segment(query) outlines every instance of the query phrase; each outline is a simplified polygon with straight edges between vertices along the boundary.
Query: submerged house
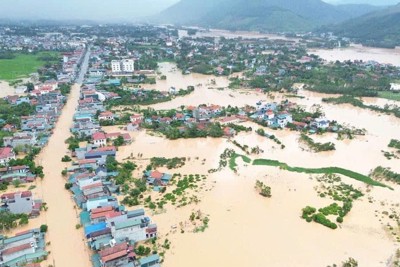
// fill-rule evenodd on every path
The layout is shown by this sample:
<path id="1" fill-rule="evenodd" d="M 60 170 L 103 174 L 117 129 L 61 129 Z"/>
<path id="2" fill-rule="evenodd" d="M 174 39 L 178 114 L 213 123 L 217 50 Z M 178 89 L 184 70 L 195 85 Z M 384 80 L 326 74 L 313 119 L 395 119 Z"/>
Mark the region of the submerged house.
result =
<path id="1" fill-rule="evenodd" d="M 16 159 L 16 156 L 12 148 L 8 147 L 2 147 L 4 148 L 0 148 L 0 165 L 5 165 L 11 160 Z"/>
<path id="2" fill-rule="evenodd" d="M 136 258 L 136 254 L 135 254 L 132 246 L 129 246 L 125 241 L 124 243 L 116 244 L 115 246 L 101 250 L 98 255 L 99 255 L 100 266 L 103 267 L 128 266 L 129 261 L 130 262 L 134 262 Z"/>
<path id="3" fill-rule="evenodd" d="M 45 250 L 45 246 L 44 233 L 40 233 L 40 229 L 34 229 L 21 233 L 20 233 L 13 237 L 0 236 L 0 266 L 9 266 L 11 267 L 24 266 L 28 263 L 36 262 L 44 259 L 48 254 Z"/>
<path id="4" fill-rule="evenodd" d="M 172 177 L 172 175 L 160 172 L 156 170 L 154 171 L 149 171 L 145 172 L 144 177 L 149 185 L 162 186 L 164 186 L 168 184 Z"/>
<path id="5" fill-rule="evenodd" d="M 14 214 L 26 214 L 32 217 L 35 217 L 39 215 L 42 204 L 41 200 L 33 200 L 33 196 L 31 191 L 23 191 L 25 192 L 6 193 L 1 196 L 1 200 L 3 204 L 2 207 L 3 210 L 6 210 Z"/>

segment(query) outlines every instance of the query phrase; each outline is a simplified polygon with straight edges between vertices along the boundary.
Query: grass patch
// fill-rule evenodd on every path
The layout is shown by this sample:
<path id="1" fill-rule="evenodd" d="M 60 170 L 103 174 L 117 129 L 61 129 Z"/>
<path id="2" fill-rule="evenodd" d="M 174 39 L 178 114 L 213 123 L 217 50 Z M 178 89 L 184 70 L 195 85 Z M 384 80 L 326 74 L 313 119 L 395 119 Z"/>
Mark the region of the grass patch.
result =
<path id="1" fill-rule="evenodd" d="M 387 99 L 391 100 L 400 101 L 400 93 L 396 93 L 391 91 L 382 91 L 378 92 L 378 97 L 381 98 Z"/>
<path id="2" fill-rule="evenodd" d="M 301 132 L 300 141 L 304 142 L 313 152 L 315 152 L 330 151 L 335 150 L 335 144 L 331 142 L 323 143 L 315 142 L 313 139 L 306 135 L 302 133 Z"/>
<path id="3" fill-rule="evenodd" d="M 250 158 L 244 155 L 234 153 L 229 160 L 229 168 L 234 171 L 236 171 L 237 164 L 236 163 L 236 159 L 240 157 L 246 163 L 250 164 L 253 161 Z"/>
<path id="4" fill-rule="evenodd" d="M 383 166 L 377 166 L 372 172 L 371 176 L 375 178 L 376 179 L 381 179 L 392 182 L 398 184 L 400 184 L 400 174 L 393 171 L 389 168 L 381 167 Z"/>
<path id="5" fill-rule="evenodd" d="M 41 52 L 36 54 L 21 54 L 23 53 L 16 54 L 15 58 L 11 59 L 0 59 L 0 80 L 6 80 L 8 81 L 28 76 L 30 73 L 38 71 L 36 70 L 43 66 L 47 63 L 51 63 L 43 60 L 43 57 L 47 55 L 54 56 L 58 56 L 58 52 Z"/>
<path id="6" fill-rule="evenodd" d="M 257 159 L 253 161 L 253 165 L 258 165 L 278 167 L 285 170 L 293 172 L 313 174 L 340 174 L 348 177 L 365 183 L 369 185 L 375 186 L 386 187 L 392 189 L 392 188 L 365 175 L 349 170 L 338 167 L 311 168 L 295 167 L 290 166 L 287 164 L 276 160 L 264 159 Z"/>

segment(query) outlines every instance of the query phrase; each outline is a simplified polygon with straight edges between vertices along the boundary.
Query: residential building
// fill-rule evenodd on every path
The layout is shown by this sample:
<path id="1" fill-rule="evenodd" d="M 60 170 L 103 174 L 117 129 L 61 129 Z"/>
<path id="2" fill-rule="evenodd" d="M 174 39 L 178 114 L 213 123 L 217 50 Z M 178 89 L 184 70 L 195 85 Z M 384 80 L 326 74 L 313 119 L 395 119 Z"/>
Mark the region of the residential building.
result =
<path id="1" fill-rule="evenodd" d="M 11 160 L 16 159 L 16 156 L 14 152 L 13 153 L 13 148 L 7 147 L 2 147 L 4 148 L 0 148 L 0 165 L 6 165 Z"/>
<path id="2" fill-rule="evenodd" d="M 112 60 L 111 63 L 111 69 L 113 73 L 133 73 L 135 69 L 134 68 L 134 62 L 136 62 L 132 59 L 125 59 L 123 60 Z"/>
<path id="3" fill-rule="evenodd" d="M 99 146 L 106 146 L 107 144 L 107 140 L 106 135 L 102 132 L 97 132 L 92 135 L 93 143 L 94 145 Z"/>
<path id="4" fill-rule="evenodd" d="M 2 208 L 14 214 L 27 214 L 31 216 L 36 216 L 40 214 L 41 200 L 34 201 L 33 196 L 31 191 L 22 191 L 24 192 L 7 193 L 2 195 L 1 198 L 3 204 Z"/>

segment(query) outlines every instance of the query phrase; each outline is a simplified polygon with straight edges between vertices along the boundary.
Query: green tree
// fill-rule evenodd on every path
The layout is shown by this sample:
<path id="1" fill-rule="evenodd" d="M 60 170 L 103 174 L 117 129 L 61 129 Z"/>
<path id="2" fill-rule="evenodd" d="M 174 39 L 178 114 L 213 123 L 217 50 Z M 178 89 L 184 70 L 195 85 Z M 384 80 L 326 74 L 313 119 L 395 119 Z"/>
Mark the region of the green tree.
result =
<path id="1" fill-rule="evenodd" d="M 114 141 L 113 143 L 115 147 L 116 145 L 117 147 L 120 146 L 124 145 L 124 138 L 122 136 L 118 136 Z"/>

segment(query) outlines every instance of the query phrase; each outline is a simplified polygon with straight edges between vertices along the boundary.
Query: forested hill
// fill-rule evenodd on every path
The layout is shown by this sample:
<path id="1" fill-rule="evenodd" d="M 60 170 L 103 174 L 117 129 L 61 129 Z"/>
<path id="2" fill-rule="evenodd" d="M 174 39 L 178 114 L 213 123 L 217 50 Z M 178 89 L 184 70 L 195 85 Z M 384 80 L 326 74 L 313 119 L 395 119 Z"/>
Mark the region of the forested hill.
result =
<path id="1" fill-rule="evenodd" d="M 378 8 L 366 5 L 353 5 L 345 7 L 331 5 L 320 0 L 216 0 L 181 0 L 181 1 L 162 12 L 156 17 L 157 22 L 218 28 L 233 30 L 254 30 L 274 32 L 291 32 L 308 31 L 318 26 L 336 23 L 358 16 L 377 9 Z"/>

